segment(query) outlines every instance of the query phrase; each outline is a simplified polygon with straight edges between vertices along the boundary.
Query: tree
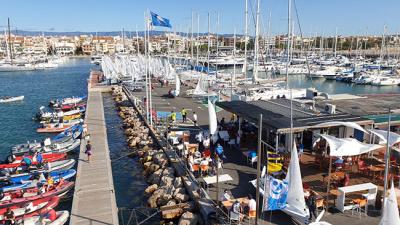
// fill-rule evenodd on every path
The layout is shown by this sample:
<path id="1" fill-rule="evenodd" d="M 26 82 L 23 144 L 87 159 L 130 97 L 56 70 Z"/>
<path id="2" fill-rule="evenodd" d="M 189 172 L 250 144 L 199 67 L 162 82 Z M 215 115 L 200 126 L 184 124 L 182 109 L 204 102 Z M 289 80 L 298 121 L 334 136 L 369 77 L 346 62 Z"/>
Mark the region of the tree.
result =
<path id="1" fill-rule="evenodd" d="M 83 50 L 81 46 L 78 46 L 75 50 L 75 55 L 82 55 L 83 54 Z"/>

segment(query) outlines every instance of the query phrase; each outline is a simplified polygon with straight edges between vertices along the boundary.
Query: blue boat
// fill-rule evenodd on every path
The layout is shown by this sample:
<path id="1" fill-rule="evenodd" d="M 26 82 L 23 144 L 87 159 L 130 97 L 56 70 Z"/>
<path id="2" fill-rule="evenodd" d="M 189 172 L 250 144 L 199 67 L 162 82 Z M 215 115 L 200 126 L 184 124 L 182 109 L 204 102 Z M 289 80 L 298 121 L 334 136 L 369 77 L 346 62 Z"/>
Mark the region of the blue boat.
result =
<path id="1" fill-rule="evenodd" d="M 76 170 L 72 169 L 68 169 L 70 170 L 53 171 L 48 174 L 53 178 L 55 182 L 58 182 L 59 179 L 62 178 L 65 180 L 66 180 L 70 179 L 74 177 L 76 173 Z M 32 173 L 24 175 L 12 177 L 10 178 L 10 182 L 15 184 L 22 183 L 30 183 L 37 178 L 38 178 L 39 174 L 39 173 L 35 172 L 37 173 Z M 47 173 L 44 173 L 44 175 L 47 175 Z"/>
<path id="2" fill-rule="evenodd" d="M 3 192 L 13 191 L 19 189 L 27 188 L 30 184 L 31 183 L 12 183 L 12 182 L 7 184 L 6 183 L 2 183 L 0 186 L 3 185 L 5 185 L 0 188 L 0 190 Z"/>
<path id="3" fill-rule="evenodd" d="M 81 124 L 77 124 L 70 127 L 68 128 L 61 133 L 53 137 L 52 140 L 54 142 L 61 142 L 61 140 L 63 140 L 67 137 L 71 137 L 71 136 L 75 139 L 79 137 L 83 131 L 83 128 Z"/>

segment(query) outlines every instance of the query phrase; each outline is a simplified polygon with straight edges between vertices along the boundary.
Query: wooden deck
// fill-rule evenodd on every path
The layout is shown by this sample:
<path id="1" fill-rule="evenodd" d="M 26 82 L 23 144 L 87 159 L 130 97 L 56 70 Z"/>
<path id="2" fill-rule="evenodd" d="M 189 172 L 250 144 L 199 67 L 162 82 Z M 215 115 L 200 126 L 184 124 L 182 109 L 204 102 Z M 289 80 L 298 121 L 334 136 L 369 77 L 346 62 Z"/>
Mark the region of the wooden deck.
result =
<path id="1" fill-rule="evenodd" d="M 85 122 L 88 126 L 88 131 L 90 135 L 90 141 L 92 145 L 92 150 L 93 154 L 90 162 L 87 162 L 87 157 L 85 153 L 84 154 L 86 142 L 82 140 L 79 156 L 75 189 L 71 214 L 70 225 L 96 225 L 118 225 L 118 211 L 116 203 L 109 150 L 108 146 L 105 119 L 104 116 L 102 90 L 101 88 L 89 88 L 86 116 Z"/>

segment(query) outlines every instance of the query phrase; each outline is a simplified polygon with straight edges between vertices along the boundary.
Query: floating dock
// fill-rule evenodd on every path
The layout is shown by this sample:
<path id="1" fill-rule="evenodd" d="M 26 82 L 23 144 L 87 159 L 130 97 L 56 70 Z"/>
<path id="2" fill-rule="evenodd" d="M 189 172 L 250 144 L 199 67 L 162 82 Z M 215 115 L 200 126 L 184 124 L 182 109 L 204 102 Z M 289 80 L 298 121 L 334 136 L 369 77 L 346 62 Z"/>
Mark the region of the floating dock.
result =
<path id="1" fill-rule="evenodd" d="M 90 162 L 87 162 L 87 157 L 85 153 L 85 149 L 86 141 L 82 141 L 80 149 L 77 171 L 76 183 L 74 192 L 70 223 L 72 225 L 118 225 L 118 211 L 116 203 L 114 188 L 112 171 L 108 145 L 105 119 L 104 114 L 102 92 L 107 91 L 110 87 L 105 88 L 96 86 L 98 74 L 95 72 L 91 72 L 88 88 L 88 95 L 86 116 L 85 123 L 87 124 L 93 154 Z"/>

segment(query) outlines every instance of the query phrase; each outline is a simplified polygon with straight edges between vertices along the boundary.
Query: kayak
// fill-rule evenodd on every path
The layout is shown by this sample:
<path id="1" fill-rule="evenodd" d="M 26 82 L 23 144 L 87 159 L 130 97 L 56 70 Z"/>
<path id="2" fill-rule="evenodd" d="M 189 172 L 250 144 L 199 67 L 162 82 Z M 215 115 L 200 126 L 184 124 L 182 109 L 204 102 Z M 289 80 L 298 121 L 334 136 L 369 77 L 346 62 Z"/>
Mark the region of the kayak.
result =
<path id="1" fill-rule="evenodd" d="M 25 205 L 27 205 L 27 202 L 24 202 L 16 204 L 11 204 L 7 207 L 3 208 L 0 209 L 0 220 L 4 220 L 4 215 L 8 208 L 9 208 L 13 211 L 16 218 L 18 219 L 29 218 L 29 217 L 42 215 L 46 213 L 50 210 L 58 205 L 59 201 L 59 197 L 55 196 L 51 197 L 47 197 L 38 199 L 30 202 L 31 204 L 30 210 L 26 209 Z"/>
<path id="2" fill-rule="evenodd" d="M 56 212 L 57 218 L 57 219 L 51 222 L 45 223 L 45 225 L 62 225 L 66 223 L 68 221 L 69 217 L 69 212 L 65 210 L 64 211 L 60 211 Z M 23 220 L 18 221 L 18 224 L 29 225 L 43 225 L 42 221 L 41 223 L 42 217 L 40 216 L 32 216 L 32 217 L 21 219 Z"/>
<path id="3" fill-rule="evenodd" d="M 60 178 L 63 178 L 65 181 L 74 177 L 76 173 L 76 170 L 72 169 L 68 169 L 68 170 L 55 171 L 49 172 L 44 172 L 43 174 L 46 176 L 50 176 L 53 178 L 54 182 L 58 182 Z M 28 183 L 33 183 L 31 182 L 36 180 L 35 179 L 37 176 L 38 178 L 39 172 L 35 172 L 37 173 L 23 174 L 15 176 L 9 178 L 9 181 L 15 184 L 19 183 L 23 183 L 27 182 Z"/>
<path id="4" fill-rule="evenodd" d="M 48 162 L 52 162 L 64 159 L 67 156 L 66 153 L 43 153 L 42 155 L 43 159 L 43 163 Z M 15 168 L 23 166 L 25 164 L 23 161 L 24 156 L 18 156 L 10 163 L 0 164 L 0 169 L 13 168 Z M 36 159 L 34 162 L 32 159 L 33 156 L 31 154 L 30 156 L 26 156 L 26 158 L 28 158 L 32 160 L 32 165 L 36 165 L 37 163 Z M 10 161 L 9 156 L 7 160 Z"/>
<path id="5" fill-rule="evenodd" d="M 6 97 L 0 98 L 0 103 L 5 103 L 18 101 L 22 101 L 24 98 L 24 96 L 17 96 L 15 97 Z"/>
<path id="6" fill-rule="evenodd" d="M 70 138 L 69 140 L 61 143 L 57 143 L 49 145 L 45 145 L 43 148 L 41 144 L 37 145 L 32 144 L 18 145 L 13 147 L 11 151 L 12 154 L 16 156 L 20 156 L 25 154 L 26 153 L 40 152 L 45 153 L 67 153 L 74 150 L 79 146 L 80 146 L 80 139 L 76 139 Z"/>
<path id="7" fill-rule="evenodd" d="M 73 189 L 74 185 L 74 182 L 66 181 L 64 181 L 64 183 L 60 185 L 57 185 L 53 188 L 52 188 L 48 191 L 40 195 L 40 191 L 38 187 L 33 187 L 21 190 L 16 190 L 8 192 L 5 192 L 3 197 L 0 201 L 0 208 L 4 208 L 17 204 L 21 204 L 29 202 L 40 199 L 41 198 L 45 198 L 57 196 L 60 197 L 66 194 L 69 190 Z"/>

